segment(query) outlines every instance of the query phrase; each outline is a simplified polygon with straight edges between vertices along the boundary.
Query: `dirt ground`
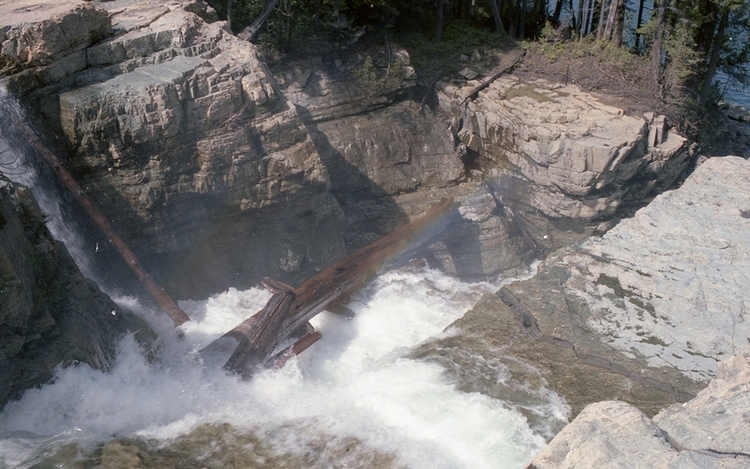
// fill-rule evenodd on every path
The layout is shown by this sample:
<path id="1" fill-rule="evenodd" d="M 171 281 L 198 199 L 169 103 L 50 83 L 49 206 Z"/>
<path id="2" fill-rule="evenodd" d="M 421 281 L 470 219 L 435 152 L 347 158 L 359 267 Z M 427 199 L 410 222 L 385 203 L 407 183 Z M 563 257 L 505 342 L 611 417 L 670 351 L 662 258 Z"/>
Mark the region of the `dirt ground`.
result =
<path id="1" fill-rule="evenodd" d="M 438 73 L 443 73 L 442 79 L 462 79 L 457 71 L 467 66 L 478 69 L 480 81 L 502 64 L 510 63 L 521 48 L 527 51 L 522 61 L 511 72 L 522 80 L 543 79 L 553 83 L 573 84 L 597 97 L 600 101 L 622 109 L 626 114 L 641 117 L 646 112 L 666 115 L 670 126 L 677 128 L 680 133 L 694 139 L 703 133 L 702 154 L 714 156 L 729 155 L 750 156 L 750 124 L 729 120 L 718 108 L 702 116 L 694 114 L 689 115 L 681 104 L 684 97 L 670 93 L 651 82 L 648 59 L 634 56 L 623 51 L 608 49 L 592 43 L 569 43 L 564 46 L 531 42 L 519 42 L 508 40 L 501 44 L 481 49 L 481 66 L 470 60 L 462 63 L 457 49 L 447 61 L 445 57 L 435 58 L 432 53 L 423 58 L 415 56 L 426 51 L 409 50 L 422 88 L 426 88 Z M 272 68 L 278 68 L 288 61 L 313 54 L 356 55 L 367 55 L 384 48 L 386 43 L 373 35 L 354 45 L 336 49 L 324 37 L 309 41 L 303 50 L 281 54 L 265 51 L 264 58 Z M 464 57 L 472 53 L 468 50 L 464 50 Z"/>

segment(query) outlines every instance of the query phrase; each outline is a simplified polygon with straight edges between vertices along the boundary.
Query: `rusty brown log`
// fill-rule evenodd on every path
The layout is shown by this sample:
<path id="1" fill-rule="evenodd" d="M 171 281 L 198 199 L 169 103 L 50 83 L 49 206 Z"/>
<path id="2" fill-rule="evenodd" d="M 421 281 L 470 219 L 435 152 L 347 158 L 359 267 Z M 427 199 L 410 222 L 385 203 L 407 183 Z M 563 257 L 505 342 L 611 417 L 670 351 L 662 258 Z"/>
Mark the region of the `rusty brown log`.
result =
<path id="1" fill-rule="evenodd" d="M 271 359 L 270 362 L 271 363 L 270 367 L 275 368 L 283 367 L 291 358 L 300 354 L 322 338 L 322 334 L 312 329 L 312 331 L 307 333 L 299 339 L 291 346 Z"/>
<path id="2" fill-rule="evenodd" d="M 443 199 L 433 206 L 420 218 L 395 230 L 389 234 L 351 254 L 340 262 L 322 271 L 309 279 L 295 289 L 296 299 L 290 310 L 290 316 L 285 325 L 286 329 L 292 331 L 325 309 L 328 304 L 342 296 L 350 294 L 359 289 L 383 271 L 402 254 L 410 248 L 429 238 L 424 236 L 442 224 L 446 224 L 459 205 L 452 199 Z M 420 235 L 425 239 L 419 240 Z"/>
<path id="3" fill-rule="evenodd" d="M 256 327 L 251 329 L 246 336 L 242 337 L 239 345 L 225 365 L 225 369 L 238 374 L 245 375 L 252 372 L 252 368 L 263 363 L 268 356 L 272 353 L 278 341 L 280 332 L 287 313 L 295 297 L 293 291 L 285 291 L 273 295 L 266 305 L 257 315 L 257 324 L 263 327 Z"/>
<path id="4" fill-rule="evenodd" d="M 526 54 L 526 50 L 521 50 L 516 56 L 508 65 L 502 66 L 498 69 L 488 78 L 471 90 L 471 92 L 463 99 L 459 105 L 460 106 L 467 102 L 469 100 L 473 100 L 477 98 L 479 93 L 486 88 L 501 76 L 510 71 L 517 65 Z"/>
<path id="5" fill-rule="evenodd" d="M 374 242 L 356 251 L 341 261 L 325 269 L 309 279 L 293 290 L 294 299 L 287 312 L 282 325 L 276 333 L 277 341 L 281 340 L 292 335 L 299 330 L 313 317 L 325 309 L 331 303 L 361 288 L 411 248 L 429 239 L 429 234 L 435 229 L 439 229 L 449 222 L 458 205 L 451 199 L 443 199 L 428 210 L 422 217 L 396 230 Z M 205 348 L 204 351 L 225 350 L 230 343 L 241 344 L 261 331 L 275 329 L 275 325 L 268 322 L 264 315 L 268 305 L 264 309 L 247 319 Z M 283 283 L 267 279 L 263 282 L 271 291 L 286 286 Z M 227 369 L 235 368 L 227 362 Z"/>
<path id="6" fill-rule="evenodd" d="M 69 172 L 64 168 L 58 159 L 31 129 L 25 127 L 23 131 L 28 142 L 47 163 L 69 191 L 73 197 L 84 209 L 104 234 L 139 280 L 173 322 L 178 326 L 190 320 L 186 313 L 180 308 L 175 300 L 163 289 L 143 267 L 135 254 L 118 234 L 112 225 L 96 205 L 85 193 Z"/>

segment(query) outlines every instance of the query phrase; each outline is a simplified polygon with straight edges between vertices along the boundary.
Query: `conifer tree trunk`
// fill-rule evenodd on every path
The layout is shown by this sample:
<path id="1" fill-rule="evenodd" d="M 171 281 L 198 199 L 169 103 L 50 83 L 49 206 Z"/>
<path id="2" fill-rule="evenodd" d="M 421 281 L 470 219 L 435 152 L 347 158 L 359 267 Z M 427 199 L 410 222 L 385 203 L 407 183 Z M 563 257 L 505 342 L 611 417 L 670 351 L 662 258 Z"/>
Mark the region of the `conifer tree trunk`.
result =
<path id="1" fill-rule="evenodd" d="M 708 100 L 712 86 L 712 83 L 715 76 L 721 50 L 724 44 L 724 38 L 726 29 L 728 22 L 730 11 L 729 7 L 724 7 L 721 16 L 713 45 L 700 95 L 700 100 L 701 104 L 706 104 Z"/>
<path id="2" fill-rule="evenodd" d="M 553 23 L 556 27 L 559 24 L 563 0 L 557 0 L 555 6 L 555 8 L 553 14 Z"/>
<path id="3" fill-rule="evenodd" d="M 435 42 L 441 42 L 442 37 L 443 15 L 444 0 L 436 0 L 436 7 L 437 11 L 436 18 L 436 33 Z"/>
<path id="4" fill-rule="evenodd" d="M 660 0 L 658 10 L 657 26 L 655 32 L 651 55 L 651 78 L 653 83 L 658 83 L 660 77 L 664 30 L 666 26 L 666 12 L 669 5 L 669 0 Z"/>
<path id="5" fill-rule="evenodd" d="M 636 31 L 642 26 L 643 14 L 645 4 L 645 0 L 640 0 L 637 18 L 636 27 Z M 635 50 L 638 51 L 639 49 L 641 35 L 638 33 L 636 33 L 635 40 Z"/>
<path id="6" fill-rule="evenodd" d="M 612 40 L 616 47 L 621 47 L 622 43 L 624 23 L 625 9 L 625 4 L 626 0 L 618 0 L 617 5 L 615 12 L 615 20 L 613 25 Z"/>
<path id="7" fill-rule="evenodd" d="M 497 0 L 489 0 L 489 2 L 493 15 L 496 33 L 500 35 L 505 35 L 505 29 L 500 16 L 500 11 L 498 5 Z"/>
<path id="8" fill-rule="evenodd" d="M 232 0 L 227 0 L 227 26 L 230 32 L 231 30 L 232 32 Z"/>
<path id="9" fill-rule="evenodd" d="M 603 32 L 602 39 L 607 40 L 612 40 L 616 22 L 616 18 L 618 13 L 618 6 L 622 0 L 611 0 L 605 27 Z"/>
<path id="10" fill-rule="evenodd" d="M 583 29 L 587 22 L 583 19 L 585 14 L 584 11 L 585 11 L 586 3 L 584 0 L 578 0 L 578 22 L 575 24 L 579 27 L 575 30 L 578 32 L 579 37 L 583 37 Z"/>
<path id="11" fill-rule="evenodd" d="M 604 38 L 604 32 L 607 14 L 609 10 L 609 5 L 608 0 L 601 0 L 601 4 L 598 23 L 597 30 L 597 40 L 600 40 Z"/>
<path id="12" fill-rule="evenodd" d="M 573 0 L 569 0 L 569 8 L 571 16 L 571 21 L 569 24 L 575 32 L 576 31 L 578 30 L 578 19 L 576 18 L 575 11 L 573 4 Z"/>

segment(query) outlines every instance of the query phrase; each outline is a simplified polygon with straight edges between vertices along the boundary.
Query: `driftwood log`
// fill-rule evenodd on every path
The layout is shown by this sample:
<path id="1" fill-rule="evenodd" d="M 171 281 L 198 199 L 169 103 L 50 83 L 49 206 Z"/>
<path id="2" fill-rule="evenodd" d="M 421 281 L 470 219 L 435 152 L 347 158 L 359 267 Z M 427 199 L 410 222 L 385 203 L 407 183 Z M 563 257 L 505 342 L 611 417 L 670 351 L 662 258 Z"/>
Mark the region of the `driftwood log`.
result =
<path id="1" fill-rule="evenodd" d="M 257 322 L 265 327 L 255 327 L 249 330 L 247 335 L 241 338 L 239 345 L 225 365 L 225 369 L 241 374 L 247 369 L 251 369 L 260 364 L 272 353 L 278 340 L 278 336 L 290 306 L 296 297 L 292 291 L 284 291 L 273 295 L 262 310 L 257 315 Z"/>
<path id="2" fill-rule="evenodd" d="M 476 99 L 479 93 L 486 88 L 501 76 L 510 71 L 518 64 L 525 55 L 526 51 L 522 49 L 509 64 L 500 66 L 493 74 L 471 90 L 471 92 L 463 99 L 459 105 L 464 105 L 467 101 Z"/>
<path id="3" fill-rule="evenodd" d="M 59 160 L 35 132 L 31 128 L 16 122 L 17 129 L 28 145 L 46 162 L 73 197 L 84 209 L 120 255 L 128 266 L 161 308 L 177 326 L 190 320 L 186 313 L 179 307 L 177 303 L 144 268 L 135 254 L 117 232 L 110 222 L 68 171 L 64 168 Z"/>
<path id="4" fill-rule="evenodd" d="M 248 26 L 239 33 L 237 35 L 240 39 L 252 42 L 254 41 L 260 32 L 262 27 L 278 3 L 278 0 L 269 0 L 261 14 Z"/>
<path id="5" fill-rule="evenodd" d="M 320 334 L 311 329 L 308 321 L 332 303 L 359 289 L 407 253 L 430 239 L 432 234 L 441 231 L 452 219 L 458 205 L 451 199 L 443 199 L 421 217 L 355 252 L 336 264 L 325 269 L 289 292 L 287 285 L 277 281 L 265 280 L 264 285 L 275 294 L 265 308 L 240 324 L 205 348 L 203 353 L 225 353 L 229 349 L 235 349 L 224 368 L 243 376 L 249 376 L 258 364 L 268 365 L 281 359 L 284 354 L 300 353 L 320 338 Z M 293 336 L 302 337 L 279 354 L 272 355 L 273 350 Z M 276 338 L 272 347 L 269 338 Z"/>

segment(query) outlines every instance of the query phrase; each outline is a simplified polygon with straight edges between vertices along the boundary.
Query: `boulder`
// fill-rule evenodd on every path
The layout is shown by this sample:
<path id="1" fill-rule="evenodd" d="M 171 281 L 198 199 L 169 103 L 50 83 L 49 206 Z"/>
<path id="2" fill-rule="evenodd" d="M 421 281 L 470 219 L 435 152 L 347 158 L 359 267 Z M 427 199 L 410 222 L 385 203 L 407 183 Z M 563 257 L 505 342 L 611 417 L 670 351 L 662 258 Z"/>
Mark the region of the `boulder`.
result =
<path id="1" fill-rule="evenodd" d="M 2 5 L 3 15 L 0 15 L 0 69 L 4 75 L 34 68 L 50 67 L 65 57 L 68 67 L 74 61 L 77 69 L 81 71 L 86 65 L 86 54 L 85 49 L 108 34 L 111 26 L 109 14 L 82 0 L 62 0 L 54 2 L 40 2 L 32 0 L 7 0 Z"/>
<path id="2" fill-rule="evenodd" d="M 517 211 L 530 235 L 541 248 L 548 252 L 582 239 L 590 234 L 604 232 L 616 221 L 618 210 L 624 205 L 641 206 L 675 181 L 691 160 L 692 151 L 686 139 L 669 130 L 663 117 L 625 115 L 621 109 L 606 105 L 573 85 L 564 86 L 541 80 L 523 83 L 515 76 L 501 76 L 465 106 L 459 105 L 473 88 L 470 83 L 439 82 L 438 86 L 441 109 L 454 116 L 451 126 L 457 140 L 462 142 L 475 166 L 481 167 L 500 204 Z"/>
<path id="3" fill-rule="evenodd" d="M 592 468 L 626 468 L 639 467 L 662 468 L 742 468 L 750 465 L 750 439 L 745 431 L 750 404 L 746 394 L 750 383 L 750 368 L 744 355 L 735 355 L 721 362 L 716 376 L 705 389 L 689 402 L 671 406 L 651 419 L 634 407 L 624 402 L 606 401 L 589 405 L 539 453 L 528 467 L 533 469 Z"/>

